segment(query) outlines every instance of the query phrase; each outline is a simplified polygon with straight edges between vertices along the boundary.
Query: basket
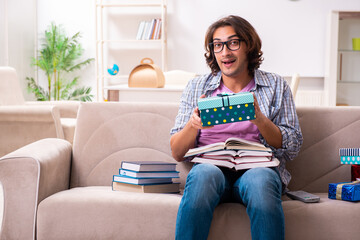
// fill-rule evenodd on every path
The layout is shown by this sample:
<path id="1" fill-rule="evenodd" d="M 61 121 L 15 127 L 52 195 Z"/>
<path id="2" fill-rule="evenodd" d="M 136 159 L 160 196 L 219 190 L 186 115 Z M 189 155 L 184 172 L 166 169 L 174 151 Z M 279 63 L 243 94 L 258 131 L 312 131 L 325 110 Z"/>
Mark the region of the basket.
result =
<path id="1" fill-rule="evenodd" d="M 128 86 L 130 87 L 145 88 L 160 88 L 164 87 L 165 83 L 165 78 L 163 73 L 161 69 L 153 63 L 153 60 L 149 58 L 144 58 L 143 60 L 142 58 L 140 65 L 136 66 L 131 72 L 129 76 L 128 82 Z M 145 62 L 149 60 L 149 63 Z"/>

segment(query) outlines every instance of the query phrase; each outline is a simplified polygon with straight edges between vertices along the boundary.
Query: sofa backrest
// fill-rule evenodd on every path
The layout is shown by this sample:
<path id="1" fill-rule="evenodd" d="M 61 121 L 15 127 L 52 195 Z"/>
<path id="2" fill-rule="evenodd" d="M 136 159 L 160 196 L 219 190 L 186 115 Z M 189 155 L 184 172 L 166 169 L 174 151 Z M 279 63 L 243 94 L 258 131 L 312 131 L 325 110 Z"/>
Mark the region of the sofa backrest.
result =
<path id="1" fill-rule="evenodd" d="M 304 140 L 303 144 L 298 156 L 292 161 L 288 162 L 287 168 L 293 177 L 289 185 L 289 190 L 298 190 L 300 189 L 311 192 L 328 192 L 328 183 L 350 181 L 351 179 L 350 165 L 340 165 L 339 148 L 348 147 L 360 147 L 360 107 L 297 107 L 297 111 Z"/>
<path id="2" fill-rule="evenodd" d="M 73 146 L 73 155 L 71 181 L 71 187 L 99 185 L 110 186 L 113 174 L 118 174 L 122 161 L 135 161 L 140 160 L 176 162 L 171 156 L 170 145 L 170 130 L 173 126 L 178 109 L 178 104 L 146 103 L 82 103 L 79 109 L 78 117 Z M 181 188 L 185 181 L 186 175 L 191 167 L 191 164 L 185 163 L 178 163 L 177 168 L 181 176 Z"/>
<path id="3" fill-rule="evenodd" d="M 73 153 L 71 187 L 98 185 L 110 186 L 113 174 L 117 174 L 122 161 L 145 160 L 158 160 L 172 162 L 176 162 L 171 156 L 169 140 L 170 140 L 170 130 L 173 126 L 178 110 L 178 104 L 166 103 L 82 103 L 79 109 L 78 118 L 73 147 Z M 338 151 L 340 147 L 360 147 L 360 107 L 318 107 L 312 108 L 298 107 L 297 111 L 304 138 L 304 142 L 297 158 L 287 164 L 287 168 L 293 176 L 289 186 L 292 191 L 301 189 L 312 192 L 327 192 L 329 182 L 350 181 L 350 166 L 341 165 Z M 191 163 L 178 163 L 177 169 L 180 173 L 181 188 L 184 186 L 187 174 L 191 167 Z"/>

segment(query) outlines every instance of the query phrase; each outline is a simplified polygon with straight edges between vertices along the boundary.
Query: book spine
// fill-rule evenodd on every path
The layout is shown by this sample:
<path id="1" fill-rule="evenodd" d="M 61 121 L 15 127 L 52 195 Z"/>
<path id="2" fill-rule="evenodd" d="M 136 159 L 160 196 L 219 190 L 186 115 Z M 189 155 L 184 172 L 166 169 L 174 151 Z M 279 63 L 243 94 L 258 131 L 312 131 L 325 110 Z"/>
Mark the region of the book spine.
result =
<path id="1" fill-rule="evenodd" d="M 136 38 L 136 40 L 141 40 L 142 38 L 143 33 L 144 31 L 145 21 L 141 21 L 139 25 L 138 32 Z"/>

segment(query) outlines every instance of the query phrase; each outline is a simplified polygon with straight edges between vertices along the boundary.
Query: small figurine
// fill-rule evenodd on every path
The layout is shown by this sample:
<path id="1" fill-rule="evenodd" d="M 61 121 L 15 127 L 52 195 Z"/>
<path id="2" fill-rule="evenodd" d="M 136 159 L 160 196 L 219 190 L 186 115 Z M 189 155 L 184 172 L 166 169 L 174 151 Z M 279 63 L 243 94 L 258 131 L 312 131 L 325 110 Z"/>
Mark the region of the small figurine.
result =
<path id="1" fill-rule="evenodd" d="M 113 67 L 108 69 L 108 73 L 111 75 L 115 75 L 119 72 L 119 68 L 117 64 L 114 64 Z"/>

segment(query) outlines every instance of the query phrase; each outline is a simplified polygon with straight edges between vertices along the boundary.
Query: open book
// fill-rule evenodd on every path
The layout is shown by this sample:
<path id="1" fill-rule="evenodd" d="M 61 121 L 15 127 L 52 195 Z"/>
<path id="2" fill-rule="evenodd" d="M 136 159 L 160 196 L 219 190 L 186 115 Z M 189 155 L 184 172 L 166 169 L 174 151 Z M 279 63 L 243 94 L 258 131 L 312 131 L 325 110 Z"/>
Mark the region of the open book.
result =
<path id="1" fill-rule="evenodd" d="M 243 150 L 221 150 L 219 151 L 215 151 L 204 153 L 197 156 L 208 159 L 221 160 L 225 160 L 233 162 L 237 164 L 242 163 L 266 162 L 270 162 L 273 155 L 272 152 L 265 151 Z"/>
<path id="2" fill-rule="evenodd" d="M 221 150 L 237 150 L 256 151 L 260 151 L 271 152 L 273 151 L 269 148 L 265 147 L 263 144 L 239 138 L 231 137 L 233 138 L 229 138 L 224 142 L 220 142 L 207 145 L 191 149 L 186 153 L 184 157 L 188 157 L 198 155 L 204 153 Z"/>
<path id="3" fill-rule="evenodd" d="M 230 160 L 221 160 L 208 158 L 200 157 L 196 157 L 191 160 L 191 162 L 198 163 L 207 163 L 223 167 L 232 168 L 236 170 L 240 170 L 253 168 L 260 167 L 275 167 L 279 165 L 279 160 L 276 158 L 271 158 L 266 161 L 262 161 L 244 162 L 238 162 Z"/>

